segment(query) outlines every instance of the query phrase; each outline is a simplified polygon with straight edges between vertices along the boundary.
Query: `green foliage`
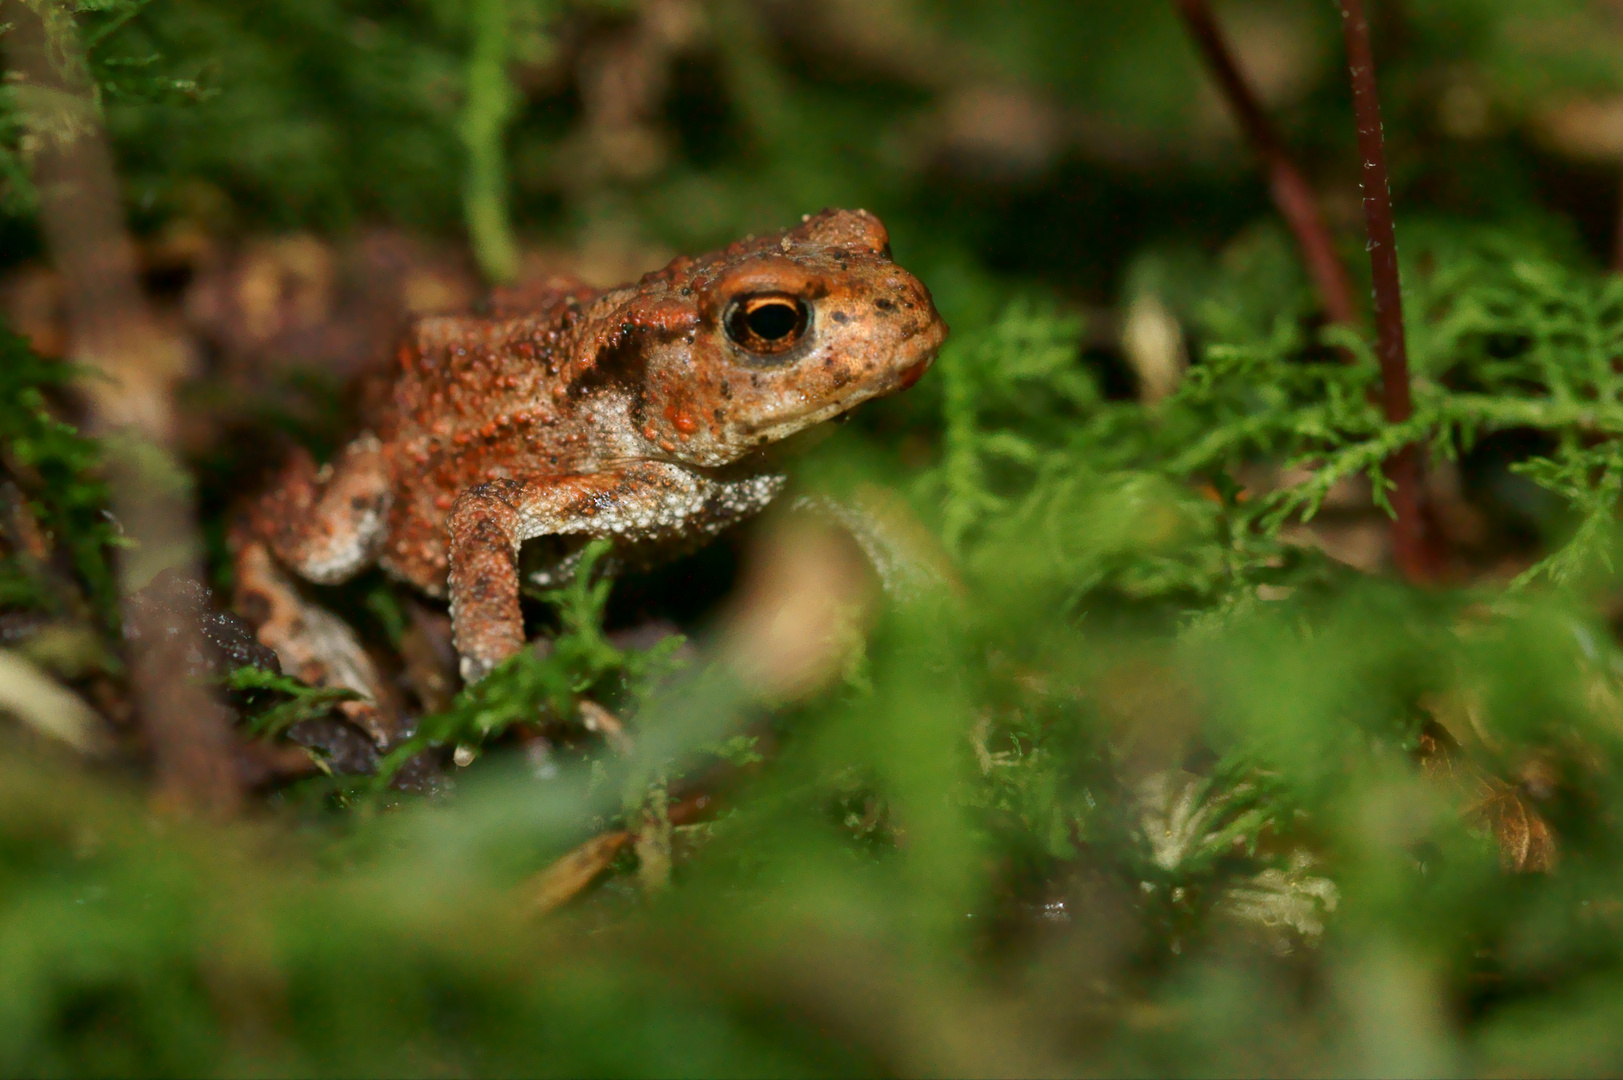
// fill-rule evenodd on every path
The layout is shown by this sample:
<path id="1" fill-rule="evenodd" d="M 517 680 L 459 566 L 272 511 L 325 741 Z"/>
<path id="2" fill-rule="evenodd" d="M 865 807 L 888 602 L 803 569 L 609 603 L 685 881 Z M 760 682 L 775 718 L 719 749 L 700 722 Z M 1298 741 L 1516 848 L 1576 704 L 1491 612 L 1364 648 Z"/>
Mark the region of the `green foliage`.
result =
<path id="1" fill-rule="evenodd" d="M 313 687 L 291 677 L 272 673 L 253 666 L 234 669 L 226 678 L 223 686 L 232 692 L 262 697 L 267 695 L 254 693 L 269 691 L 274 697 L 283 698 L 261 709 L 249 709 L 245 718 L 245 725 L 254 735 L 265 738 L 274 738 L 296 724 L 330 715 L 337 704 L 357 698 L 356 692 L 336 687 Z"/>
<path id="2" fill-rule="evenodd" d="M 0 325 L 0 464 L 26 495 L 29 511 L 52 544 L 62 546 L 99 617 L 111 621 L 115 610 L 116 586 L 109 559 L 110 548 L 118 542 L 117 528 L 107 516 L 107 489 L 100 476 L 102 447 L 53 415 L 44 393 L 64 386 L 76 373 L 70 365 L 41 359 L 18 337 Z M 0 602 L 9 607 L 60 609 L 65 598 L 15 551 L 0 562 Z"/>
<path id="3" fill-rule="evenodd" d="M 1035 485 L 1031 474 L 1045 456 L 1064 444 L 1079 423 L 1101 401 L 1095 386 L 1075 364 L 1080 322 L 1047 309 L 1033 310 L 1029 302 L 1016 300 L 991 327 L 967 342 L 962 335 L 944 351 L 938 365 L 943 401 L 943 459 L 938 496 L 944 508 L 943 536 L 951 551 L 961 552 L 972 529 L 1005 517 L 1017 509 L 1016 496 Z M 1005 478 L 999 472 L 1014 472 L 1017 476 Z"/>
<path id="4" fill-rule="evenodd" d="M 1609 563 L 1610 521 L 1615 516 L 1618 485 L 1612 444 L 1602 441 L 1619 433 L 1621 379 L 1614 366 L 1623 330 L 1623 292 L 1616 277 L 1564 266 L 1523 235 L 1423 225 L 1405 233 L 1414 413 L 1403 425 L 1386 424 L 1374 399 L 1379 374 L 1367 342 L 1338 329 L 1320 335 L 1318 355 L 1304 362 L 1310 341 L 1299 324 L 1284 316 L 1261 342 L 1214 346 L 1171 404 L 1180 415 L 1166 423 L 1201 435 L 1166 464 L 1175 476 L 1234 469 L 1262 456 L 1310 472 L 1307 479 L 1269 493 L 1246 516 L 1271 536 L 1294 516 L 1310 521 L 1335 486 L 1362 474 L 1371 478 L 1377 502 L 1386 502 L 1380 464 L 1405 443 L 1419 442 L 1440 459 L 1455 459 L 1488 433 L 1512 430 L 1543 433 L 1554 449 L 1518 464 L 1517 469 L 1566 501 L 1582 522 L 1569 542 L 1523 578 L 1545 574 L 1569 582 L 1586 564 Z M 1336 349 L 1353 362 L 1338 363 Z"/>
<path id="5" fill-rule="evenodd" d="M 707 1 L 670 18 L 696 36 L 678 50 L 677 65 L 704 68 L 703 83 L 717 95 L 694 119 L 681 118 L 652 170 L 585 167 L 559 145 L 560 128 L 582 104 L 550 89 L 541 101 L 517 101 L 498 63 L 504 53 L 523 81 L 556 88 L 557 25 L 624 26 L 637 9 L 610 0 L 376 3 L 365 0 L 280 0 L 239 6 L 196 0 L 112 0 L 77 5 L 105 112 L 141 217 L 331 229 L 379 217 L 427 229 L 476 228 L 476 251 L 500 251 L 504 198 L 510 199 L 519 234 L 560 225 L 569 234 L 628 228 L 683 249 L 722 242 L 825 204 L 867 204 L 920 247 L 931 243 L 942 212 L 962 211 L 953 228 L 976 247 L 1007 247 L 1010 227 L 1040 247 L 1050 239 L 942 192 L 931 176 L 927 131 L 950 107 L 953 90 L 1003 83 L 1031 88 L 1082 118 L 1085 139 L 1033 145 L 1034 161 L 1055 156 L 1154 157 L 1220 191 L 1232 171 L 1211 149 L 1216 132 L 1194 57 L 1170 5 L 1032 3 L 1018 6 L 972 0 L 896 6 L 877 25 L 857 78 L 819 78 L 791 61 L 803 43 L 780 41 L 781 22 L 758 5 Z M 1489 121 L 1533 117 L 1552 96 L 1614 89 L 1623 77 L 1602 15 L 1580 0 L 1439 1 L 1404 5 L 1386 82 L 1394 138 L 1428 139 L 1440 88 L 1468 86 Z M 1241 31 L 1258 27 L 1278 70 L 1288 118 L 1309 146 L 1329 139 L 1344 156 L 1352 140 L 1337 61 L 1339 29 L 1329 7 L 1232 0 L 1219 13 Z M 25 220 L 33 213 L 16 110 L 0 94 L 0 164 L 5 212 Z M 1525 209 L 1528 167 L 1512 154 L 1494 166 Z M 506 23 L 505 43 L 478 31 Z"/>
<path id="6" fill-rule="evenodd" d="M 138 70 L 148 82 L 138 95 L 106 95 L 105 106 L 110 130 L 121 147 L 165 146 L 162 159 L 129 154 L 126 174 L 143 207 L 160 207 L 213 220 L 241 209 L 261 220 L 334 226 L 380 210 L 403 220 L 432 224 L 454 221 L 461 171 L 456 123 L 462 64 L 460 44 L 418 5 L 388 5 L 374 10 L 302 0 L 267 5 L 222 5 L 203 2 L 155 2 L 103 40 L 95 56 L 101 80 L 117 84 Z"/>
<path id="7" fill-rule="evenodd" d="M 942 465 L 922 480 L 922 497 L 942 505 L 944 540 L 973 565 L 979 547 L 988 570 L 1007 579 L 1010 544 L 1048 552 L 1047 582 L 1066 575 L 1071 597 L 1109 581 L 1137 596 L 1184 593 L 1207 601 L 1261 584 L 1300 579 L 1279 571 L 1301 559 L 1279 543 L 1287 525 L 1313 520 L 1331 491 L 1353 479 L 1368 478 L 1378 505 L 1387 505 L 1382 465 L 1399 447 L 1418 441 L 1440 460 L 1457 460 L 1487 434 L 1538 433 L 1551 448 L 1512 467 L 1564 502 L 1574 523 L 1563 544 L 1519 579 L 1522 584 L 1544 575 L 1563 585 L 1610 566 L 1622 477 L 1614 439 L 1623 432 L 1623 383 L 1615 359 L 1623 348 L 1623 287 L 1616 276 L 1570 267 L 1523 233 L 1424 223 L 1404 231 L 1415 413 L 1401 425 L 1386 423 L 1376 399 L 1380 375 L 1368 341 L 1343 328 L 1314 331 L 1294 305 L 1284 306 L 1263 326 L 1230 297 L 1291 296 L 1290 276 L 1227 259 L 1205 272 L 1214 295 L 1201 296 L 1190 275 L 1141 268 L 1141 287 L 1161 286 L 1194 310 L 1211 343 L 1171 398 L 1152 409 L 1106 403 L 1075 361 L 1077 326 L 1018 299 L 987 329 L 962 334 L 946 349 L 939 367 L 944 396 Z M 1235 477 L 1270 473 L 1299 478 L 1252 494 Z M 1089 534 L 1091 562 L 1073 543 L 1085 528 Z M 1211 484 L 1204 499 L 1189 488 L 1193 480 Z"/>
<path id="8" fill-rule="evenodd" d="M 516 724 L 574 717 L 579 698 L 589 692 L 614 695 L 606 700 L 630 718 L 658 679 L 674 670 L 673 656 L 682 641 L 673 636 L 646 650 L 621 650 L 604 637 L 602 619 L 613 581 L 598 571 L 612 544 L 600 539 L 585 546 L 567 586 L 543 592 L 540 597 L 556 610 L 561 628 L 545 654 L 528 649 L 510 658 L 483 679 L 463 691 L 447 711 L 423 719 L 416 733 L 389 754 L 379 775 L 386 781 L 402 764 L 427 747 L 450 745 L 476 747 Z"/>
<path id="9" fill-rule="evenodd" d="M 1324 330 L 1292 246 L 1224 147 L 1170 4 L 887 4 L 853 29 L 834 5 L 435 2 L 122 0 L 79 8 L 96 79 L 140 225 L 192 220 L 223 234 L 387 221 L 469 238 L 490 275 L 504 275 L 511 239 L 618 238 L 695 250 L 833 203 L 878 209 L 954 329 L 938 364 L 913 391 L 867 409 L 800 468 L 815 503 L 867 484 L 907 494 L 929 571 L 849 626 L 844 676 L 793 702 L 757 700 L 697 619 L 700 663 L 613 644 L 604 544 L 588 546 L 569 585 L 540 596 L 559 628 L 458 697 L 391 753 L 379 782 L 427 748 L 484 751 L 438 798 L 349 799 L 311 814 L 273 798 L 237 826 L 162 821 L 108 777 L 0 740 L 0 1062 L 7 1073 L 1224 1073 L 1616 1073 L 1623 966 L 1623 657 L 1615 633 L 1617 509 L 1623 490 L 1623 284 L 1588 265 L 1574 227 L 1538 195 L 1547 162 L 1523 138 L 1557 93 L 1616 88 L 1619 59 L 1592 6 L 1573 0 L 1435 0 L 1383 6 L 1382 75 L 1401 187 L 1445 212 L 1401 223 L 1416 413 L 1392 426 L 1371 401 L 1377 371 L 1361 330 Z M 1337 502 L 1384 503 L 1383 461 L 1411 440 L 1445 466 L 1508 434 L 1530 446 L 1490 479 L 1546 492 L 1537 555 L 1454 587 L 1414 590 L 1337 563 L 1312 544 Z M 0 438 L 31 506 L 109 615 L 113 602 L 98 446 L 52 418 L 48 398 L 72 371 L 0 339 Z M 1284 64 L 1282 124 L 1347 206 L 1355 173 L 1331 9 L 1233 1 L 1219 14 Z M 1119 325 L 1152 299 L 1181 332 L 1188 370 L 1160 401 L 1120 376 Z M 270 738 L 348 697 L 246 668 L 229 677 L 250 733 Z M 634 834 L 593 891 L 537 922 L 538 871 L 621 827 Z M 589 741 L 540 770 L 501 739 L 517 725 L 586 722 L 590 700 L 635 732 L 611 751 Z M 0 176 L 13 226 L 29 214 L 16 113 L 0 102 Z M 397 650 L 411 624 L 387 586 L 354 598 Z M 4 613 L 48 603 L 35 578 L 6 562 Z M 990 141 L 1014 158 L 976 176 L 953 157 Z M 1439 136 L 1464 93 L 1487 134 Z M 658 104 L 596 97 L 639 85 L 676 87 Z M 591 157 L 603 145 L 643 147 L 638 169 Z M 832 580 L 785 555 L 772 580 Z M 1506 871 L 1537 848 L 1553 873 Z M 710 818 L 671 829 L 702 795 Z M 689 40 L 664 60 L 648 43 Z"/>

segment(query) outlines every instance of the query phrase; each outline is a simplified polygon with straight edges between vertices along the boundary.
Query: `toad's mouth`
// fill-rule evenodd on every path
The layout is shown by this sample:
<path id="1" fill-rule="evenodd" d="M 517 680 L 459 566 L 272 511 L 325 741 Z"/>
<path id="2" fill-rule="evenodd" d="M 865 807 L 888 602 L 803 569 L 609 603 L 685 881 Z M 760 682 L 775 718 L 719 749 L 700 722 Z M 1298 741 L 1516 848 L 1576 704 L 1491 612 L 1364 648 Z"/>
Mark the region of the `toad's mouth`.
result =
<path id="1" fill-rule="evenodd" d="M 928 356 L 902 371 L 898 381 L 898 390 L 908 390 L 919 381 L 935 360 L 934 355 Z"/>
<path id="2" fill-rule="evenodd" d="M 893 388 L 888 386 L 876 386 L 861 390 L 839 400 L 799 411 L 775 416 L 771 420 L 757 424 L 739 423 L 736 429 L 741 437 L 756 444 L 757 448 L 779 443 L 800 432 L 853 410 L 865 402 L 889 392 Z"/>
<path id="3" fill-rule="evenodd" d="M 889 376 L 863 386 L 848 387 L 846 392 L 832 401 L 790 412 L 780 413 L 760 423 L 735 422 L 735 431 L 744 439 L 762 445 L 779 441 L 801 430 L 824 422 L 846 413 L 873 399 L 909 389 L 919 381 L 935 360 L 935 352 L 931 351 L 911 365 L 893 370 Z"/>

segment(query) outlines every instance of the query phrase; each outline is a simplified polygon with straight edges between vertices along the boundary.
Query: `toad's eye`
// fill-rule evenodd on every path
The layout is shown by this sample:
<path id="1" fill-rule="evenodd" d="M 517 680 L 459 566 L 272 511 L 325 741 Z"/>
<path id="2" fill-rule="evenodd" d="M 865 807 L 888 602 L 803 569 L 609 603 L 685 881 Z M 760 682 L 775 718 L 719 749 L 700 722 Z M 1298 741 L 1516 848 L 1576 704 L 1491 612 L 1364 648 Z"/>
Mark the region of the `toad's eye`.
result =
<path id="1" fill-rule="evenodd" d="M 747 295 L 734 301 L 725 315 L 725 332 L 733 342 L 748 352 L 763 356 L 773 356 L 785 352 L 801 341 L 809 328 L 811 313 L 809 305 L 794 296 L 778 293 Z"/>

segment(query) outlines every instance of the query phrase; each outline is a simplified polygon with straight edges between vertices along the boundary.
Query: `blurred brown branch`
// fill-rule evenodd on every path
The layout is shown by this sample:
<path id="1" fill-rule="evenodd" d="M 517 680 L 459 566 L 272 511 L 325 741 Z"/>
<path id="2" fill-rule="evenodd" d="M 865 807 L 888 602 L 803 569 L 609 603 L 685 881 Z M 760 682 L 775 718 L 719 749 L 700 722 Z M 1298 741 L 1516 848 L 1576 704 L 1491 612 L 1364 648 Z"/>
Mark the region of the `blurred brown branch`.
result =
<path id="1" fill-rule="evenodd" d="M 101 112 L 70 5 L 57 0 L 0 0 L 7 79 L 26 127 L 23 146 L 40 199 L 40 217 L 52 261 L 64 281 L 73 357 L 94 374 L 83 383 L 94 429 L 109 442 L 108 469 L 114 511 L 130 544 L 119 558 L 120 588 L 127 597 L 167 567 L 195 577 L 199 550 L 187 479 L 168 447 L 173 433 L 171 387 L 183 369 L 183 353 L 159 332 L 138 285 L 135 254 L 124 225 L 119 190 L 101 124 Z M 207 690 L 186 679 L 188 661 L 202 652 L 197 627 L 182 622 L 131 626 L 131 688 L 154 756 L 162 802 L 212 814 L 230 813 L 241 801 L 231 762 L 226 714 Z M 135 622 L 154 620 L 136 608 L 128 616 Z"/>

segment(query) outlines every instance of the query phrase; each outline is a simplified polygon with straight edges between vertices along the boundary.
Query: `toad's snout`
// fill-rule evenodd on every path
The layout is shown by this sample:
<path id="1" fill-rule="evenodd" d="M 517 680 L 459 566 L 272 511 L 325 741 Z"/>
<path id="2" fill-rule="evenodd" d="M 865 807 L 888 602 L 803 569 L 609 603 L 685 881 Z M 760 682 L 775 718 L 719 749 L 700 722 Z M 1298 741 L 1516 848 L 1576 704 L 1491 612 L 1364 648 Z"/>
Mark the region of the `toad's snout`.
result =
<path id="1" fill-rule="evenodd" d="M 895 362 L 901 368 L 900 387 L 904 389 L 913 385 L 933 361 L 948 336 L 948 327 L 937 311 L 927 288 L 916 279 L 909 278 L 906 288 L 898 290 L 903 316 L 894 323 L 898 334 Z"/>

